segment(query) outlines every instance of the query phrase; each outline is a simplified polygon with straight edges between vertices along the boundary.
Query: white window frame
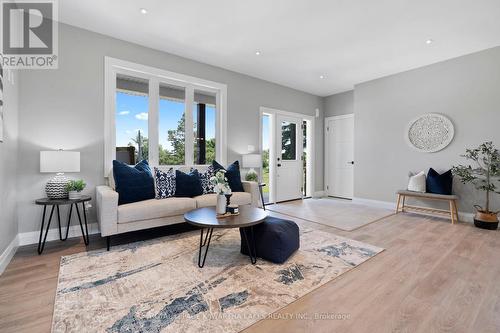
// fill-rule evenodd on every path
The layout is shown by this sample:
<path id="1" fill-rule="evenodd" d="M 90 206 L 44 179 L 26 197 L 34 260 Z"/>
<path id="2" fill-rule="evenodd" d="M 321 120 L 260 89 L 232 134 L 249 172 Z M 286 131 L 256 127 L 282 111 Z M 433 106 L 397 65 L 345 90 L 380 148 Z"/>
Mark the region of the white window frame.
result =
<path id="1" fill-rule="evenodd" d="M 112 162 L 116 157 L 116 79 L 118 74 L 126 75 L 145 79 L 149 81 L 148 135 L 149 141 L 149 164 L 153 166 L 159 166 L 159 83 L 166 83 L 185 88 L 185 129 L 186 133 L 185 148 L 185 166 L 194 166 L 194 136 L 189 134 L 189 130 L 193 128 L 193 113 L 194 93 L 195 89 L 216 94 L 216 158 L 219 163 L 227 165 L 227 85 L 190 76 L 143 65 L 110 57 L 105 57 L 104 112 L 104 174 L 106 178 L 112 167 Z M 182 167 L 175 164 L 175 168 Z"/>

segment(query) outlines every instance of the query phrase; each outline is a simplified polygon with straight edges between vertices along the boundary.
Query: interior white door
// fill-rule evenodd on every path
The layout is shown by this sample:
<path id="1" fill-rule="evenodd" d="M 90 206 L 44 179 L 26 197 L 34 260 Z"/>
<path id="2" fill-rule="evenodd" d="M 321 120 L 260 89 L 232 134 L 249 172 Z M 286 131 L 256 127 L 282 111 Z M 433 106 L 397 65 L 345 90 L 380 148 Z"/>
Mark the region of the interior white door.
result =
<path id="1" fill-rule="evenodd" d="M 353 179 L 354 157 L 354 116 L 343 116 L 341 117 L 334 117 L 327 120 L 326 129 L 326 139 L 328 143 L 327 160 L 326 165 L 328 174 L 327 177 L 327 191 L 329 196 L 353 199 Z"/>
<path id="2" fill-rule="evenodd" d="M 276 200 L 277 202 L 302 198 L 303 168 L 303 163 L 302 159 L 303 151 L 303 142 L 302 119 L 294 117 L 277 114 L 276 119 L 276 161 Z"/>

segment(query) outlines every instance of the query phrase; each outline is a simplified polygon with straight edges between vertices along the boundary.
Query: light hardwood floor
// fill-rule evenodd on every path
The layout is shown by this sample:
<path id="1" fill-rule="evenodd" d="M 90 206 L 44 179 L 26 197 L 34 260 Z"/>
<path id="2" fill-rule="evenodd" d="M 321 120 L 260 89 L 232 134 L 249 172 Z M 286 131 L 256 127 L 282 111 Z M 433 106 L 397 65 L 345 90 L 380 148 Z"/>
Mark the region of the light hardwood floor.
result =
<path id="1" fill-rule="evenodd" d="M 500 286 L 498 279 L 500 272 L 500 231 L 487 231 L 474 228 L 471 224 L 463 223 L 451 225 L 448 220 L 400 213 L 351 232 L 346 232 L 316 224 L 322 230 L 383 247 L 385 251 L 356 268 L 319 288 L 277 312 L 273 318 L 258 322 L 243 332 L 500 332 Z M 48 243 L 42 256 L 36 255 L 36 248 L 32 246 L 20 249 L 0 279 L 0 332 L 49 332 L 60 257 L 86 250 L 81 240 L 73 239 L 64 243 L 57 241 Z M 126 243 L 134 239 L 151 237 L 152 231 L 123 236 L 114 242 Z M 105 242 L 95 235 L 91 240 L 91 248 L 105 247 Z M 318 314 L 329 316 L 344 314 L 344 319 L 317 319 Z M 154 231 L 155 235 L 172 232 L 164 229 Z M 310 225 L 311 222 L 295 219 L 300 225 Z"/>

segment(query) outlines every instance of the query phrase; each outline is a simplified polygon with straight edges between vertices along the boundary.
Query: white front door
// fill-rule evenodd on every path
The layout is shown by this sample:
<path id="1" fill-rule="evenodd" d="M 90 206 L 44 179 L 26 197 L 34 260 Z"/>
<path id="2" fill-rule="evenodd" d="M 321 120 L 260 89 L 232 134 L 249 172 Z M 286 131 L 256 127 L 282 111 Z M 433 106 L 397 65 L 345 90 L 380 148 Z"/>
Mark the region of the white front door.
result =
<path id="1" fill-rule="evenodd" d="M 302 120 L 301 118 L 277 114 L 276 119 L 276 164 L 276 200 L 277 202 L 302 198 L 303 170 L 303 162 L 302 158 L 303 150 L 303 143 Z"/>
<path id="2" fill-rule="evenodd" d="M 327 194 L 331 196 L 352 199 L 353 195 L 353 178 L 354 156 L 354 115 L 326 118 L 326 135 L 325 142 L 327 142 L 326 162 L 327 182 Z"/>

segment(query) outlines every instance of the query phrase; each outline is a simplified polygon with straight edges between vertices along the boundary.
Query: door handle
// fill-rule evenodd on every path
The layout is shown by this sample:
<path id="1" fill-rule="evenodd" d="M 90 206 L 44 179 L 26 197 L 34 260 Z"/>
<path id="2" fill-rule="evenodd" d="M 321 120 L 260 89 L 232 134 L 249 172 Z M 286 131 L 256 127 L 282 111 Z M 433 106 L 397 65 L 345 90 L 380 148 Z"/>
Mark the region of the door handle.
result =
<path id="1" fill-rule="evenodd" d="M 353 165 L 354 163 L 354 161 L 348 161 L 347 164 L 349 164 Z"/>
<path id="2" fill-rule="evenodd" d="M 281 167 L 281 164 L 279 163 L 278 162 L 277 167 Z"/>

